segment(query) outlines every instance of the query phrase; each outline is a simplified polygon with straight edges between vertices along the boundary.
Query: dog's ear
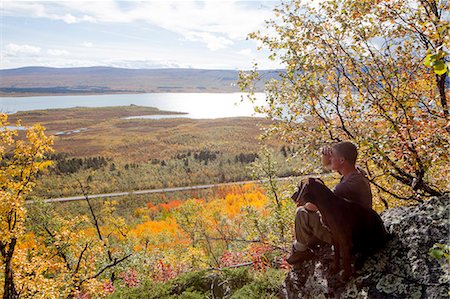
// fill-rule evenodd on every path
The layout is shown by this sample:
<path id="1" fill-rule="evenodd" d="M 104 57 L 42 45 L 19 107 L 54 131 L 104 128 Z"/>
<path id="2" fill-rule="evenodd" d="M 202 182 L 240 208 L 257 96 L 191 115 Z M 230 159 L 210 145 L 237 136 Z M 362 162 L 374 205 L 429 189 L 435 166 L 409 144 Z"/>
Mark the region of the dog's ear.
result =
<path id="1" fill-rule="evenodd" d="M 292 200 L 296 203 L 298 202 L 301 191 L 303 187 L 303 182 L 301 181 L 298 185 L 296 190 L 291 197 Z"/>
<path id="2" fill-rule="evenodd" d="M 315 180 L 320 182 L 321 184 L 325 185 L 324 181 L 322 179 L 318 178 L 315 179 Z"/>
<path id="3" fill-rule="evenodd" d="M 303 181 L 301 181 L 298 187 L 299 195 L 301 195 L 304 191 L 304 190 L 307 185 L 308 184 Z"/>
<path id="4" fill-rule="evenodd" d="M 309 178 L 309 182 L 308 180 L 309 183 L 315 182 L 322 183 L 320 184 L 325 185 L 324 181 L 322 179 L 318 178 Z"/>

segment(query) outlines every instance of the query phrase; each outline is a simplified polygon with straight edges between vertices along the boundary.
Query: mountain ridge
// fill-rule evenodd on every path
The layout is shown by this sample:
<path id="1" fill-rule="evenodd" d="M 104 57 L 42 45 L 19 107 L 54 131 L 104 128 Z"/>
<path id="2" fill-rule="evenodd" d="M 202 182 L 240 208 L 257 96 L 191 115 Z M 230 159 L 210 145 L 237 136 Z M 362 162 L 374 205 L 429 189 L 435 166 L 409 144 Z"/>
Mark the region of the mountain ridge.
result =
<path id="1" fill-rule="evenodd" d="M 239 76 L 239 70 L 175 68 L 139 69 L 118 68 L 103 66 L 60 68 L 33 66 L 0 70 L 0 96 L 18 96 L 52 94 L 121 93 L 143 93 L 166 92 L 240 92 L 237 82 Z M 257 86 L 257 90 L 262 92 L 265 81 L 273 78 L 277 78 L 282 70 L 261 70 L 260 75 L 264 78 Z"/>

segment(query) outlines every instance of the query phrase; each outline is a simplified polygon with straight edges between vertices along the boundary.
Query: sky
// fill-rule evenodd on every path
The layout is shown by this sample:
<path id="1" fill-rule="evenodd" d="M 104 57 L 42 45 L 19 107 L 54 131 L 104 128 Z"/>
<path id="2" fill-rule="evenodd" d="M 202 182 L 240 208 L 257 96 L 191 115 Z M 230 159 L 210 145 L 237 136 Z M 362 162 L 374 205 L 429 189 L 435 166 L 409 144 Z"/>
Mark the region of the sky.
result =
<path id="1" fill-rule="evenodd" d="M 279 64 L 268 59 L 268 50 L 257 51 L 257 41 L 247 39 L 248 33 L 264 28 L 264 21 L 274 17 L 273 9 L 278 5 L 280 1 L 221 1 L 217 0 L 195 1 L 119 1 L 115 0 L 89 1 L 20 1 L 0 0 L 1 17 L 0 54 L 0 70 L 28 66 L 70 67 L 97 66 L 108 66 L 130 68 L 191 68 L 214 69 L 249 69 L 256 62 L 260 69 L 269 69 L 280 68 Z"/>

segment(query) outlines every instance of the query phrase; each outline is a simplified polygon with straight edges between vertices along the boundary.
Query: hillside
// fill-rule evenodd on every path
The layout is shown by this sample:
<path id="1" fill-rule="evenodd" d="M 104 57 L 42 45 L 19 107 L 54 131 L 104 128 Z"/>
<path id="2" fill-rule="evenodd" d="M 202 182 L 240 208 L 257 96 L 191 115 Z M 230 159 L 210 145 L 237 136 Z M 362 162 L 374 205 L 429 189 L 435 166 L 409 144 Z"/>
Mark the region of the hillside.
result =
<path id="1" fill-rule="evenodd" d="M 238 92 L 239 88 L 236 84 L 240 71 L 233 70 L 174 69 L 129 69 L 105 67 L 59 68 L 37 67 L 25 67 L 23 68 L 0 70 L 0 96 L 19 96 L 65 94 L 125 93 L 185 92 Z M 265 81 L 278 76 L 276 70 L 269 70 L 260 72 Z M 263 82 L 258 87 L 262 90 Z"/>
<path id="2" fill-rule="evenodd" d="M 146 115 L 177 114 L 148 107 L 132 105 L 128 106 L 88 108 L 84 107 L 27 111 L 10 115 L 8 119 L 13 125 L 20 118 L 23 126 L 39 123 L 45 127 L 47 134 L 54 136 L 54 147 L 56 151 L 52 158 L 55 163 L 50 172 L 39 178 L 39 182 L 32 195 L 41 198 L 68 196 L 80 194 L 79 186 L 73 175 L 86 178 L 90 176 L 90 185 L 93 193 L 107 193 L 117 191 L 185 186 L 246 180 L 251 179 L 251 173 L 248 167 L 255 160 L 260 149 L 259 136 L 261 126 L 269 126 L 271 122 L 262 118 L 242 117 L 211 119 L 170 118 L 154 119 L 125 119 L 130 116 Z M 284 159 L 293 152 L 293 148 L 286 148 L 280 140 L 270 139 L 265 142 L 274 152 L 274 158 L 279 162 L 279 176 L 295 175 L 299 165 L 303 165 L 296 158 L 288 162 Z M 24 137 L 25 131 L 19 130 L 19 137 Z"/>

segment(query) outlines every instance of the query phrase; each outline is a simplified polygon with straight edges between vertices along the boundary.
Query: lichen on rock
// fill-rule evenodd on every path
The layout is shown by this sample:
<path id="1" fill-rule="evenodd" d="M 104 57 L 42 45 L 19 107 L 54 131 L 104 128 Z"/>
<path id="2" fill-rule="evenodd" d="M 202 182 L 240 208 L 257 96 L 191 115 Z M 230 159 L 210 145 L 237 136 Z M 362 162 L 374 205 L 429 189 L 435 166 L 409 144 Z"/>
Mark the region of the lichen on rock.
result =
<path id="1" fill-rule="evenodd" d="M 329 268 L 332 262 L 332 252 L 330 247 L 324 246 L 318 254 L 319 259 L 305 263 L 300 271 L 289 271 L 283 286 L 282 297 L 291 299 L 296 298 L 388 298 L 396 299 L 413 298 L 448 298 L 449 285 L 450 279 L 448 261 L 443 261 L 430 256 L 429 251 L 436 243 L 449 245 L 449 219 L 450 215 L 449 196 L 444 196 L 433 198 L 420 205 L 386 210 L 381 215 L 387 229 L 393 238 L 378 253 L 367 259 L 363 266 L 349 282 L 342 282 L 339 275 L 333 275 L 329 273 Z"/>

